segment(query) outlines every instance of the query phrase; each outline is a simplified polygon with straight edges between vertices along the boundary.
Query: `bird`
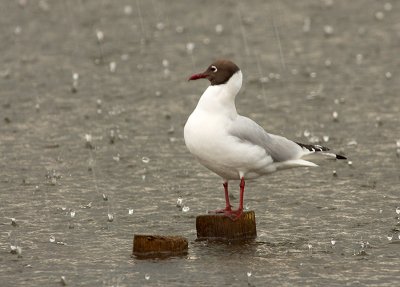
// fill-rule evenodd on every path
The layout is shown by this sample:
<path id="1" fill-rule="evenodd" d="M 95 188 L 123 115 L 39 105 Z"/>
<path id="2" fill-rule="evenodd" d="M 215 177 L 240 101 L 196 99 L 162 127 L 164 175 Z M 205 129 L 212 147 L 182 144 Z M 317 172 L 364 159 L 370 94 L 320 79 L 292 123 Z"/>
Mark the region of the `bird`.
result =
<path id="1" fill-rule="evenodd" d="M 184 139 L 186 146 L 192 155 L 204 166 L 222 178 L 225 197 L 225 208 L 213 211 L 217 214 L 222 214 L 235 221 L 243 215 L 243 208 L 245 181 L 250 180 L 282 170 L 299 167 L 314 167 L 319 166 L 310 160 L 322 157 L 342 160 L 347 159 L 345 156 L 329 152 L 328 148 L 320 145 L 304 144 L 293 141 L 282 136 L 269 133 L 262 127 L 250 118 L 238 114 L 235 103 L 235 99 L 242 86 L 243 75 L 239 67 L 230 60 L 218 59 L 211 64 L 204 72 L 195 74 L 189 77 L 189 81 L 201 79 L 206 79 L 211 83 L 201 96 L 194 110 L 188 118 L 184 128 Z M 230 203 L 228 185 L 230 180 L 239 180 L 240 195 L 238 209 L 233 209 Z"/>

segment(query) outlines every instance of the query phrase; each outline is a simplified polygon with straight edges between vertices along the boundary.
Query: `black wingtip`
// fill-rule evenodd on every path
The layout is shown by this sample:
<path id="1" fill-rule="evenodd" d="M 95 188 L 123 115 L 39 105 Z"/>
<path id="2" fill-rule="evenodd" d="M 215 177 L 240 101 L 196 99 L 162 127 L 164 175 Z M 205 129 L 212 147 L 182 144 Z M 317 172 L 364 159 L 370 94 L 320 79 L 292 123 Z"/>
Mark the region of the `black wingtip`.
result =
<path id="1" fill-rule="evenodd" d="M 344 156 L 340 155 L 336 155 L 336 159 L 342 160 L 346 160 L 347 158 Z"/>

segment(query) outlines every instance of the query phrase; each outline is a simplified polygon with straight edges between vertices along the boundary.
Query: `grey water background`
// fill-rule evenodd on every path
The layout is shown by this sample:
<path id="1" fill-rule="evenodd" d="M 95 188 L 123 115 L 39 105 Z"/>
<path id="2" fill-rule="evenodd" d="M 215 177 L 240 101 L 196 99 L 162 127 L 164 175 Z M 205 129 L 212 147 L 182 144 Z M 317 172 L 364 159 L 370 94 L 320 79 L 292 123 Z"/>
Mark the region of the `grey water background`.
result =
<path id="1" fill-rule="evenodd" d="M 395 286 L 400 280 L 399 198 L 400 186 L 400 100 L 399 89 L 400 7 L 398 1 L 257 1 L 108 1 L 44 1 L 17 0 L 0 2 L 0 286 L 58 286 L 64 283 L 70 286 Z M 216 58 L 229 58 L 241 66 L 245 82 L 236 102 L 239 112 L 254 119 L 270 132 L 306 143 L 320 143 L 347 155 L 350 161 L 325 162 L 318 168 L 288 170 L 247 183 L 245 197 L 246 207 L 256 212 L 258 239 L 246 244 L 219 244 L 196 241 L 195 216 L 224 205 L 222 181 L 198 164 L 185 148 L 182 131 L 185 122 L 207 85 L 206 81 L 186 82 L 189 75 L 202 71 Z M 133 233 L 182 235 L 189 239 L 189 256 L 164 260 L 137 260 L 131 256 Z M 232 182 L 230 188 L 237 204 L 238 183 Z M 175 206 L 179 197 L 185 206 Z"/>

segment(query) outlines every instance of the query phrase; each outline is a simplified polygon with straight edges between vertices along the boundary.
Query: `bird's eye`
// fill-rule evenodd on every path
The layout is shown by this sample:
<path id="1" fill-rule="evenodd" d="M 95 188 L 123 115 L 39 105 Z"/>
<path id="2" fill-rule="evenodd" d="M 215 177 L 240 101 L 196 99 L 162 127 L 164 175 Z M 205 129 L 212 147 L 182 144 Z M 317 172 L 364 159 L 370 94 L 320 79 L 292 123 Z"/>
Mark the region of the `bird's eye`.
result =
<path id="1" fill-rule="evenodd" d="M 217 69 L 218 70 L 216 66 L 215 67 L 214 65 L 210 67 L 211 71 L 215 73 L 216 71 L 217 73 Z"/>

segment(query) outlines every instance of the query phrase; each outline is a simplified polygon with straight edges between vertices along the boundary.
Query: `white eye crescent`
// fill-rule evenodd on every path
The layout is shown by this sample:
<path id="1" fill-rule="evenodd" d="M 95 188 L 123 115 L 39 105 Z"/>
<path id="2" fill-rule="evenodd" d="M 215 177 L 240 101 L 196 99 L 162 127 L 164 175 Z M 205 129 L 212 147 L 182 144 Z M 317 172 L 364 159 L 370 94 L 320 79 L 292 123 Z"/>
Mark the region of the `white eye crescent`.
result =
<path id="1" fill-rule="evenodd" d="M 210 68 L 213 73 L 214 71 L 214 73 L 218 71 L 217 67 L 213 65 L 210 67 Z"/>

